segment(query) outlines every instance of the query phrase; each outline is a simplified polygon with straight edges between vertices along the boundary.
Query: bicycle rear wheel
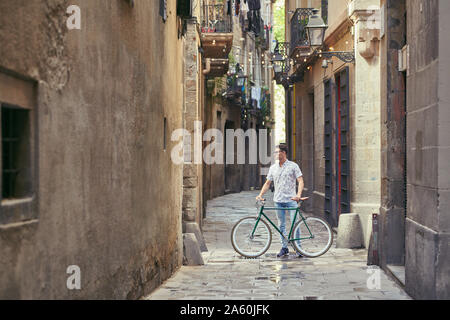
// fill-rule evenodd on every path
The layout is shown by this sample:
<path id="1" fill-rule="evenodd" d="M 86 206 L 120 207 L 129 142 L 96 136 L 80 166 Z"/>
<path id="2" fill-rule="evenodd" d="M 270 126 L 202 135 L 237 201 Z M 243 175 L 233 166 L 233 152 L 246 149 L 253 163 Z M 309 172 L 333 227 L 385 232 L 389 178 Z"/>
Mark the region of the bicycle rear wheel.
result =
<path id="1" fill-rule="evenodd" d="M 272 239 L 272 234 L 270 229 L 266 222 L 260 219 L 255 229 L 257 218 L 253 217 L 246 217 L 237 222 L 233 228 L 231 234 L 231 242 L 236 252 L 245 257 L 250 258 L 255 258 L 260 256 L 266 252 L 270 246 Z"/>
<path id="2" fill-rule="evenodd" d="M 301 240 L 297 241 L 293 241 L 294 248 L 303 255 L 311 258 L 320 256 L 327 252 L 331 246 L 333 241 L 333 234 L 331 228 L 328 223 L 319 218 L 313 217 L 309 217 L 304 220 L 298 221 L 294 228 L 293 234 L 297 235 L 299 230 Z"/>

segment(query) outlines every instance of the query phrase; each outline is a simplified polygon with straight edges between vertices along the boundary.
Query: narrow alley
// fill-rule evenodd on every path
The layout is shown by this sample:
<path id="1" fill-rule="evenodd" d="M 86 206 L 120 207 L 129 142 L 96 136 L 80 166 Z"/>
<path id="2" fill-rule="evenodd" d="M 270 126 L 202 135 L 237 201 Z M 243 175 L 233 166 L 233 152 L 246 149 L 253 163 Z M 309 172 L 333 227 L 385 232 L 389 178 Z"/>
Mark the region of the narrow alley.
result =
<path id="1" fill-rule="evenodd" d="M 207 217 L 204 222 L 203 234 L 209 251 L 204 253 L 205 266 L 183 266 L 168 280 L 146 299 L 156 300 L 177 299 L 201 300 L 234 299 L 254 299 L 258 300 L 275 299 L 304 300 L 313 299 L 355 299 L 390 299 L 394 300 L 411 298 L 378 267 L 380 278 L 379 289 L 368 289 L 367 281 L 371 274 L 367 272 L 367 249 L 337 249 L 334 243 L 331 249 L 323 256 L 316 258 L 298 258 L 291 252 L 289 258 L 276 258 L 280 246 L 277 234 L 273 233 L 272 245 L 267 253 L 258 259 L 245 259 L 235 252 L 231 244 L 230 235 L 233 225 L 242 217 L 256 215 L 255 198 L 257 191 L 246 191 L 236 194 L 230 194 L 208 201 L 207 210 Z M 273 194 L 267 193 L 267 199 L 271 199 Z M 274 212 L 269 217 L 276 220 Z"/>
<path id="2" fill-rule="evenodd" d="M 286 300 L 450 300 L 450 62 L 449 58 L 450 0 L 81 0 L 0 0 L 0 300 L 141 300 L 187 304 L 186 300 L 263 299 Z M 305 257 L 299 257 L 280 240 L 277 230 L 285 228 L 283 216 L 305 198 L 301 210 L 315 219 L 296 224 L 295 236 L 289 239 Z M 252 224 L 248 218 L 231 231 L 238 220 L 257 215 L 256 197 L 261 202 L 264 196 L 277 211 L 267 211 L 274 223 L 270 226 Z"/>

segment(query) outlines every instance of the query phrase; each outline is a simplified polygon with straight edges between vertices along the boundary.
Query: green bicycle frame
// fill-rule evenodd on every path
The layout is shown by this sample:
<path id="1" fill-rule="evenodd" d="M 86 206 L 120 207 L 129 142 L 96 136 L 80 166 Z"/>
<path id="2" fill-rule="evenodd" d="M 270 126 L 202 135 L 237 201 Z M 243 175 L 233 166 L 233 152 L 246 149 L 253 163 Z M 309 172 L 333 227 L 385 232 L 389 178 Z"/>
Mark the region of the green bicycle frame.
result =
<path id="1" fill-rule="evenodd" d="M 314 237 L 309 228 L 304 217 L 301 213 L 299 207 L 295 208 L 287 208 L 269 207 L 265 208 L 264 206 L 261 206 L 260 213 L 259 211 L 258 217 L 251 235 L 253 237 L 256 229 L 262 217 L 263 216 L 264 216 L 280 235 L 288 241 L 288 242 L 305 240 L 314 238 Z M 291 211 L 295 210 L 296 211 L 294 217 L 293 221 L 292 221 L 288 239 L 284 236 L 277 226 L 272 222 L 268 216 L 264 214 L 264 209 L 269 210 L 287 210 Z M 302 221 L 304 221 L 306 227 L 310 235 L 309 237 L 303 238 L 300 237 L 299 239 L 296 238 L 292 239 L 291 237 L 297 216 L 297 214 L 299 214 L 301 218 Z"/>

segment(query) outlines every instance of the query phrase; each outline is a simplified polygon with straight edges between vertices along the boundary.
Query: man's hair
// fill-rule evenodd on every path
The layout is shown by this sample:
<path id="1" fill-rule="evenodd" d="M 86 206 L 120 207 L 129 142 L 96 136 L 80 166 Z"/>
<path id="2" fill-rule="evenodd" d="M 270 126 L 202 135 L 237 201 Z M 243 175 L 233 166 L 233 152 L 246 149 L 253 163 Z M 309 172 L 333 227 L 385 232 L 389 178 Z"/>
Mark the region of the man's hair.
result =
<path id="1" fill-rule="evenodd" d="M 286 152 L 284 153 L 288 154 L 288 148 L 286 144 L 280 144 L 275 147 L 277 148 L 281 151 Z"/>

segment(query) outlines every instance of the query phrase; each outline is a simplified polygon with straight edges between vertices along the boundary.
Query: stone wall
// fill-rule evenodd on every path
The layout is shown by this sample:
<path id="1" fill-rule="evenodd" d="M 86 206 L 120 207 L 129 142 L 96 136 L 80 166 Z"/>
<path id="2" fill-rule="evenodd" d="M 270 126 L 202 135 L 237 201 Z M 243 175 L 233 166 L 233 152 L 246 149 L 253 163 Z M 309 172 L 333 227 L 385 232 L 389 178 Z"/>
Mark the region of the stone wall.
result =
<path id="1" fill-rule="evenodd" d="M 381 108 L 381 193 L 379 249 L 380 265 L 385 267 L 389 264 L 398 265 L 404 265 L 405 253 L 405 234 L 404 230 L 406 209 L 406 159 L 405 155 L 406 149 L 406 72 L 398 71 L 398 50 L 402 49 L 406 43 L 406 6 L 405 1 L 390 0 L 382 2 L 385 12 L 385 20 L 381 22 L 387 27 L 385 35 L 380 42 L 381 62 L 382 67 L 381 80 L 381 93 L 382 97 Z"/>
<path id="2" fill-rule="evenodd" d="M 180 266 L 183 253 L 181 235 L 181 200 L 182 168 L 171 163 L 170 151 L 174 145 L 170 140 L 170 131 L 182 127 L 182 41 L 178 36 L 175 1 L 168 1 L 168 20 L 164 23 L 159 15 L 159 1 L 136 1 L 133 9 L 126 1 L 98 1 L 80 0 L 71 2 L 64 0 L 29 1 L 25 0 L 2 0 L 0 4 L 0 74 L 7 73 L 18 79 L 28 79 L 36 84 L 36 186 L 34 197 L 39 201 L 35 220 L 0 226 L 0 298 L 17 299 L 135 299 L 149 293 Z M 69 31 L 66 27 L 67 9 L 70 3 L 81 7 L 82 29 Z M 79 265 L 81 273 L 81 290 L 68 290 L 66 284 L 69 265 Z M 167 121 L 166 146 L 164 150 L 164 117 Z"/>
<path id="3" fill-rule="evenodd" d="M 202 146 L 201 142 L 194 140 L 198 137 L 202 138 L 203 124 L 203 110 L 202 97 L 204 84 L 202 59 L 198 49 L 200 45 L 199 34 L 197 28 L 197 23 L 196 19 L 186 21 L 186 36 L 184 44 L 184 78 L 183 82 L 184 94 L 183 127 L 190 135 L 190 146 L 184 145 L 190 148 L 191 153 L 185 152 L 185 156 L 190 157 L 185 162 L 183 170 L 183 221 L 195 222 L 201 227 L 203 212 L 202 180 L 203 168 L 196 158 L 195 152 L 200 152 L 202 151 L 196 150 L 197 146 Z"/>
<path id="4" fill-rule="evenodd" d="M 428 1 L 409 0 L 406 2 L 407 22 L 407 41 L 410 53 L 409 68 L 407 79 L 407 214 L 405 230 L 406 234 L 406 248 L 405 266 L 407 291 L 416 298 L 435 299 L 448 299 L 450 295 L 449 239 L 450 221 L 449 217 L 450 181 L 449 151 L 450 132 L 449 121 L 450 117 L 449 94 L 450 78 L 447 40 L 450 29 L 450 2 L 435 0 Z"/>

